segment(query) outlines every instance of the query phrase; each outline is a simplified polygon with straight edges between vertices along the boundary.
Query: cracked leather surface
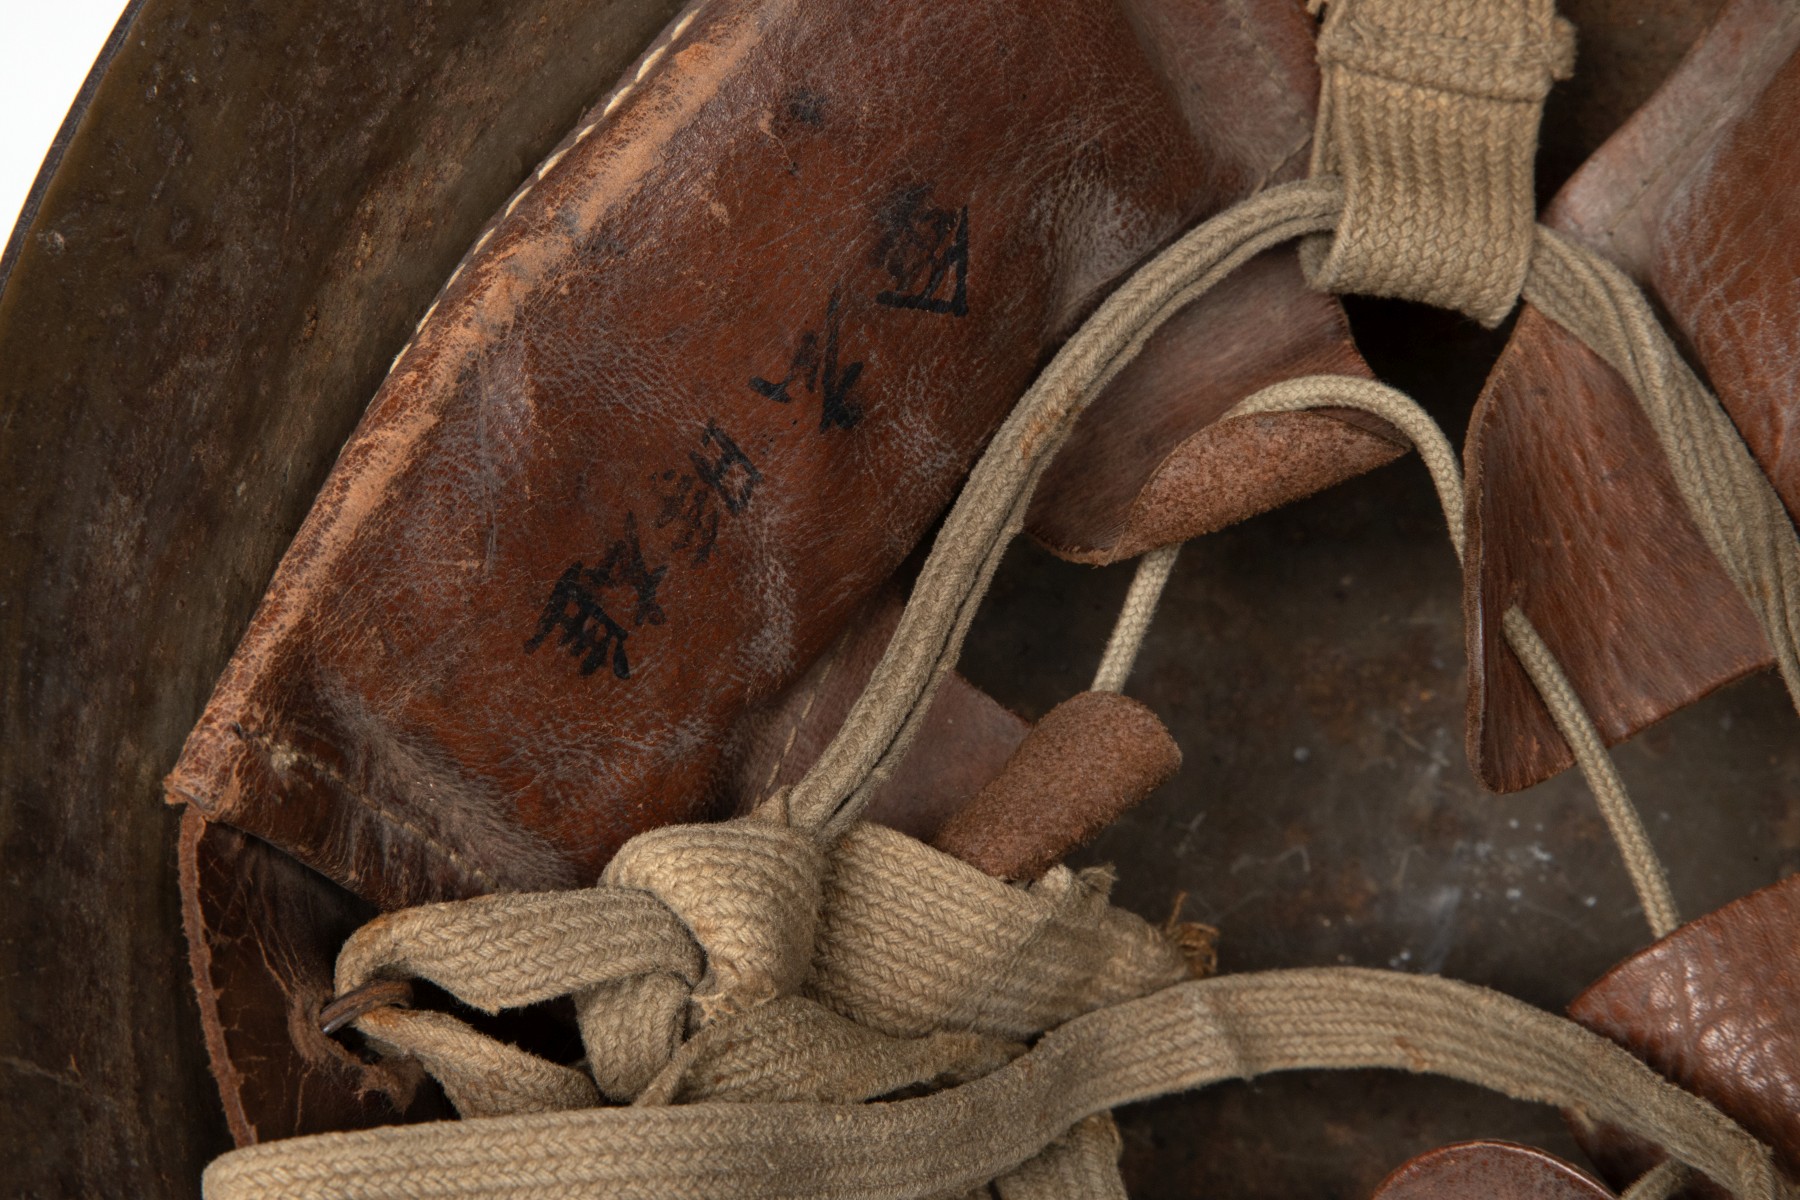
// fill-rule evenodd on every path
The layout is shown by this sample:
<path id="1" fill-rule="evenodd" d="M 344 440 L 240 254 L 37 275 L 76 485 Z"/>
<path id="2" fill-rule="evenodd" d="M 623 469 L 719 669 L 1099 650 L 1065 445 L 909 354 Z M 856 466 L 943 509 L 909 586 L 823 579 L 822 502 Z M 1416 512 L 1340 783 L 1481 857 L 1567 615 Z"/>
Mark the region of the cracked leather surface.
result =
<path id="1" fill-rule="evenodd" d="M 171 796 L 272 843 L 383 907 L 504 888 L 566 887 L 591 880 L 619 843 L 649 824 L 708 816 L 727 807 L 734 723 L 790 686 L 949 501 L 959 475 L 1049 353 L 1109 287 L 1156 248 L 1298 162 L 1312 71 L 1308 22 L 1290 5 L 957 4 L 907 16 L 877 5 L 715 1 L 653 46 L 592 124 L 571 137 L 479 242 L 390 376 L 342 455 L 169 782 Z"/>
<path id="2" fill-rule="evenodd" d="M 1497 637 L 1500 617 L 1508 605 L 1520 602 L 1554 650 L 1609 743 L 1623 740 L 1666 714 L 1771 661 L 1764 639 L 1684 510 L 1651 429 L 1620 377 L 1527 305 L 1472 419 L 1468 459 L 1472 527 L 1467 592 L 1471 669 L 1470 754 L 1483 781 L 1502 791 L 1528 786 L 1571 764 L 1570 755 L 1521 669 Z M 1668 318 L 1792 513 L 1800 509 L 1800 445 L 1791 434 L 1800 415 L 1793 398 L 1800 381 L 1800 292 L 1800 217 L 1786 200 L 1800 184 L 1800 145 L 1791 134 L 1800 115 L 1800 12 L 1770 0 L 1735 0 L 1655 96 L 1572 179 L 1547 212 L 1545 221 L 1594 245 L 1634 277 Z"/>
<path id="3" fill-rule="evenodd" d="M 1033 881 L 1140 802 L 1178 771 L 1183 756 L 1170 733 L 1150 707 L 1120 693 L 1087 691 L 1068 698 L 1044 715 L 1027 733 L 1003 767 L 931 837 L 933 846 L 1000 879 Z"/>
<path id="4" fill-rule="evenodd" d="M 712 0 L 673 23 L 490 224 L 402 353 L 326 483 L 167 784 L 196 814 L 183 881 L 195 973 L 213 1063 L 238 1140 L 405 1117 L 412 1100 L 311 1030 L 346 914 L 498 890 L 584 886 L 628 837 L 655 824 L 721 815 L 797 778 L 835 729 L 878 655 L 893 612 L 864 608 L 950 499 L 964 470 L 1051 352 L 1126 273 L 1193 224 L 1303 167 L 1316 89 L 1309 21 L 1285 0 L 951 5 L 916 11 L 848 3 Z M 1207 427 L 1238 395 L 1300 369 L 1361 370 L 1335 301 L 1307 293 L 1291 260 L 1268 256 L 1189 311 L 1090 412 L 1034 522 L 1113 531 L 1082 554 L 1112 558 L 1229 521 L 1389 460 L 1402 449 L 1376 422 L 1307 414 L 1245 422 L 1214 438 Z M 958 680 L 933 705 L 931 735 L 885 789 L 871 815 L 927 837 L 1006 764 L 1025 725 Z M 1101 496 L 1080 484 L 1117 473 L 1132 485 Z"/>
<path id="5" fill-rule="evenodd" d="M 1573 1019 L 1621 1044 L 1676 1083 L 1710 1101 L 1774 1150 L 1777 1162 L 1792 1179 L 1800 1179 L 1800 876 L 1793 876 L 1691 922 L 1619 965 L 1578 997 L 1569 1009 Z M 1627 1183 L 1661 1158 L 1661 1152 L 1612 1127 L 1572 1122 L 1583 1147 L 1615 1184 Z"/>

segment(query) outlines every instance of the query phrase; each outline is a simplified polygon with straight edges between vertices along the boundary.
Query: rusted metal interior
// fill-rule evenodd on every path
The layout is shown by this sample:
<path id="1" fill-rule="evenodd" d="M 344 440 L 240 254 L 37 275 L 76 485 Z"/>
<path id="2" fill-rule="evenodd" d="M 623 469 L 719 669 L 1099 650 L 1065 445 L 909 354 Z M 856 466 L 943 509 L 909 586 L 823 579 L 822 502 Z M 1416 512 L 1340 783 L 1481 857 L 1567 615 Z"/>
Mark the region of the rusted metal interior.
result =
<path id="1" fill-rule="evenodd" d="M 0 1191 L 22 1195 L 192 1196 L 203 1163 L 229 1146 L 194 1012 L 176 890 L 176 824 L 159 788 L 289 539 L 390 360 L 482 223 L 678 6 L 670 0 L 444 0 L 427 5 L 141 0 L 127 12 L 62 134 L 0 264 L 0 740 L 0 1146 Z M 1122 903 L 1159 919 L 1184 896 L 1186 916 L 1220 926 L 1223 970 L 1348 963 L 1448 973 L 1556 1010 L 1646 938 L 1630 887 L 1582 784 L 1568 774 L 1511 797 L 1486 794 L 1469 774 L 1462 743 L 1465 662 L 1459 577 L 1425 472 L 1413 458 L 1195 543 L 1184 551 L 1130 690 L 1164 717 L 1186 756 L 1178 777 L 1083 855 L 1119 865 Z M 1407 1157 L 1463 1136 L 1514 1138 L 1580 1160 L 1558 1114 L 1439 1081 L 1375 1074 L 1306 1074 L 1226 1086 L 1122 1111 L 1127 1179 L 1135 1196 L 1363 1196 Z M 1696 915 L 1800 869 L 1800 751 L 1778 683 L 1760 675 L 1680 712 L 1617 751 L 1687 914 Z M 1075 567 L 1023 543 L 1012 552 L 970 639 L 963 670 L 992 695 L 1032 719 L 1088 683 L 1131 569 Z M 1584 72 L 1552 98 L 1541 159 L 1546 194 L 1647 95 L 1718 5 L 1681 3 L 1647 18 L 1631 5 L 1585 0 L 1562 6 L 1583 30 Z M 1413 392 L 1453 431 L 1461 428 L 1505 334 L 1397 303 L 1351 302 L 1359 344 L 1379 375 Z"/>

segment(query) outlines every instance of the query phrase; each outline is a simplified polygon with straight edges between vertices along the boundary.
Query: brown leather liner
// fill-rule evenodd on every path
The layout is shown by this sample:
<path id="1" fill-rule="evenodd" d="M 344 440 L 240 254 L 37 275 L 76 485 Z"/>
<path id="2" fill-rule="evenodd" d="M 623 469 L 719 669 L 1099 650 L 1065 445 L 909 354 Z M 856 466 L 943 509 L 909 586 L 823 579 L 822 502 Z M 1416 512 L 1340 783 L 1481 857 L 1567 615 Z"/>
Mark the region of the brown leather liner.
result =
<path id="1" fill-rule="evenodd" d="M 183 821 L 181 880 L 190 959 L 209 1056 L 233 1136 L 239 1145 L 312 1133 L 450 1116 L 438 1089 L 416 1069 L 363 1060 L 318 1028 L 320 1010 L 331 997 L 335 957 L 350 932 L 375 915 L 376 909 L 267 844 L 188 810 Z M 871 803 L 870 818 L 927 838 L 1003 767 L 1028 730 L 1027 724 L 952 673 L 935 697 L 916 753 L 908 756 Z M 817 757 L 862 689 L 899 618 L 900 601 L 890 596 L 879 599 L 774 709 L 746 725 L 754 743 L 744 755 L 744 809 L 798 778 Z"/>
<path id="2" fill-rule="evenodd" d="M 1371 1200 L 1613 1200 L 1614 1193 L 1580 1169 L 1544 1151 L 1532 1147 L 1497 1141 L 1477 1141 L 1441 1147 L 1413 1158 L 1389 1175 L 1375 1190 Z"/>
<path id="3" fill-rule="evenodd" d="M 1225 411 L 1263 386 L 1297 376 L 1324 373 L 1368 377 L 1371 373 L 1354 347 L 1339 303 L 1306 288 L 1294 248 L 1284 247 L 1258 257 L 1165 324 L 1079 421 L 1068 443 L 1047 470 L 1028 514 L 1027 529 L 1036 540 L 1066 559 L 1101 564 L 1137 556 L 1151 549 L 1209 533 L 1392 461 L 1407 451 L 1406 443 L 1380 420 L 1347 410 L 1266 416 L 1216 425 Z"/>
<path id="4" fill-rule="evenodd" d="M 865 817 L 928 842 L 949 817 L 963 809 L 1005 766 L 1032 726 L 953 672 L 942 682 L 911 750 L 870 801 Z M 899 622 L 903 605 L 898 595 L 880 596 L 777 706 L 745 723 L 752 741 L 738 776 L 736 812 L 748 813 L 780 789 L 796 783 L 819 757 L 864 689 Z"/>
<path id="5" fill-rule="evenodd" d="M 448 1118 L 454 1114 L 417 1064 L 390 1060 L 367 1062 L 318 1028 L 319 1011 L 331 997 L 333 968 L 341 943 L 375 911 L 281 852 L 227 826 L 211 823 L 191 809 L 183 815 L 179 862 L 189 955 L 208 1053 L 232 1135 L 237 1144 L 395 1122 Z"/>
<path id="6" fill-rule="evenodd" d="M 1527 306 L 1475 412 L 1467 454 L 1473 555 L 1466 582 L 1471 673 L 1469 752 L 1482 782 L 1501 791 L 1527 787 L 1570 765 L 1570 755 L 1497 631 L 1505 606 L 1520 602 L 1562 660 L 1608 741 L 1617 741 L 1771 660 L 1764 640 L 1680 504 L 1660 449 L 1620 377 Z M 1800 10 L 1764 0 L 1735 0 L 1660 91 L 1568 184 L 1545 219 L 1597 246 L 1641 282 L 1669 316 L 1792 513 L 1800 502 L 1799 418 L 1800 330 L 1800 211 L 1789 201 L 1800 183 L 1800 56 Z"/>
<path id="7" fill-rule="evenodd" d="M 1533 619 L 1609 743 L 1620 741 L 1675 709 L 1768 663 L 1767 646 L 1747 605 L 1711 554 L 1677 492 L 1652 429 L 1621 377 L 1572 336 L 1528 306 L 1477 407 L 1466 444 L 1468 512 L 1465 597 L 1470 662 L 1469 755 L 1481 782 L 1502 792 L 1524 788 L 1571 764 L 1572 756 L 1522 667 L 1503 641 L 1500 617 L 1516 603 Z"/>
<path id="8" fill-rule="evenodd" d="M 619 843 L 649 824 L 714 815 L 729 805 L 739 719 L 789 688 L 940 512 L 981 443 L 1061 339 L 1121 276 L 1181 231 L 1298 166 L 1311 118 L 1309 23 L 1291 6 L 963 3 L 912 20 L 854 1 L 713 0 L 651 50 L 587 135 L 573 135 L 543 177 L 520 193 L 449 286 L 348 445 L 169 781 L 170 795 L 267 840 L 384 907 L 502 888 L 566 887 L 591 880 Z"/>
<path id="9" fill-rule="evenodd" d="M 318 1029 L 319 1011 L 330 997 L 333 966 L 341 943 L 375 910 L 272 847 L 190 811 L 184 816 L 181 874 L 193 972 L 209 1051 L 233 1135 L 239 1145 L 309 1133 L 446 1117 L 442 1096 L 416 1069 L 364 1061 Z M 1172 773 L 1180 754 L 1150 710 L 1124 697 L 1083 694 L 1052 711 L 1042 722 L 1059 763 L 1072 753 L 1091 774 L 1030 771 L 1045 764 L 1044 754 L 1019 753 L 1029 734 L 1026 723 L 953 674 L 940 689 L 915 748 L 870 804 L 870 818 L 927 838 L 981 792 L 985 817 L 940 847 L 1002 877 L 1024 878 L 1041 872 Z M 870 674 L 898 620 L 900 602 L 889 597 L 845 636 L 772 712 L 752 725 L 758 742 L 746 756 L 745 809 L 803 774 L 830 739 Z M 979 824 L 1004 825 L 983 841 Z M 1006 780 L 989 783 L 1006 766 Z"/>
<path id="10" fill-rule="evenodd" d="M 1705 1098 L 1773 1149 L 1778 1163 L 1792 1180 L 1800 1180 L 1800 876 L 1793 876 L 1696 919 L 1615 967 L 1576 999 L 1568 1010 L 1576 1021 L 1626 1047 L 1677 1084 Z M 1593 1125 L 1572 1116 L 1571 1123 L 1583 1147 L 1610 1180 L 1622 1187 L 1663 1158 L 1661 1151 L 1613 1127 Z M 1690 1195 L 1724 1195 L 1708 1183 Z"/>
<path id="11" fill-rule="evenodd" d="M 381 1120 L 376 1098 L 313 1100 L 312 1082 L 366 1089 L 358 1067 L 299 1034 L 285 1057 L 272 1015 L 316 1008 L 340 932 L 325 916 L 277 929 L 270 914 L 290 884 L 318 914 L 349 902 L 271 846 L 382 908 L 493 890 L 579 886 L 631 835 L 654 824 L 715 816 L 796 778 L 835 728 L 880 648 L 856 614 L 942 509 L 980 445 L 1063 338 L 1129 270 L 1191 225 L 1303 167 L 1315 93 L 1310 24 L 1294 5 L 972 1 L 914 16 L 850 1 L 710 0 L 667 30 L 484 232 L 372 403 L 288 555 L 168 784 L 170 798 L 255 837 L 196 832 L 184 883 L 213 1061 L 240 1137 L 296 1132 L 305 1122 Z M 1324 415 L 1251 422 L 1209 442 L 1189 436 L 1231 401 L 1207 380 L 1247 387 L 1292 369 L 1359 369 L 1334 303 L 1299 291 L 1291 260 L 1256 263 L 1153 352 L 1144 377 L 1098 401 L 1093 426 L 1119 436 L 1168 412 L 1181 419 L 1105 464 L 1144 481 L 1132 537 L 1184 536 L 1222 517 L 1216 490 L 1242 515 L 1399 453 L 1393 440 Z M 1024 726 L 964 684 L 949 685 L 920 744 L 941 757 L 893 778 L 872 813 L 925 837 L 1005 763 Z M 1078 495 L 1041 511 L 1100 503 Z"/>

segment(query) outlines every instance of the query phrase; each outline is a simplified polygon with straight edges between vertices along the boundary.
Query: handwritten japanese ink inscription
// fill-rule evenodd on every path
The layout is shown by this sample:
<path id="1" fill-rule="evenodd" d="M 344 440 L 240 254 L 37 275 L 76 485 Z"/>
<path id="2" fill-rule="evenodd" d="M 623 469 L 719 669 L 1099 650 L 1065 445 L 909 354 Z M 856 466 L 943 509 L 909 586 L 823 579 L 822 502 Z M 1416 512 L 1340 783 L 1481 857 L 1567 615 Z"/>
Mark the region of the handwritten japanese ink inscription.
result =
<path id="1" fill-rule="evenodd" d="M 672 488 L 660 495 L 660 510 L 654 522 L 656 529 L 675 528 L 669 546 L 672 551 L 689 552 L 693 566 L 703 565 L 707 561 L 716 542 L 719 528 L 719 513 L 716 495 L 692 473 L 669 469 L 661 473 L 660 480 Z"/>
<path id="2" fill-rule="evenodd" d="M 537 634 L 525 643 L 526 652 L 534 652 L 553 632 L 557 634 L 557 645 L 581 660 L 580 671 L 585 676 L 593 674 L 610 660 L 613 675 L 622 680 L 630 678 L 630 666 L 626 651 L 628 631 L 610 616 L 603 603 L 596 571 L 577 561 L 566 570 L 555 585 L 541 617 Z"/>
<path id="3" fill-rule="evenodd" d="M 580 661 L 581 675 L 592 675 L 605 665 L 622 681 L 632 677 L 626 646 L 633 632 L 668 620 L 657 593 L 674 564 L 650 565 L 634 511 L 626 511 L 622 533 L 593 567 L 579 560 L 564 571 L 545 602 L 535 634 L 524 644 L 530 654 L 555 635 L 558 646 Z M 873 258 L 892 283 L 873 297 L 880 306 L 961 317 L 967 315 L 968 209 L 932 206 L 929 184 L 898 190 L 880 212 L 881 233 Z M 671 557 L 685 556 L 688 568 L 705 566 L 717 544 L 723 518 L 741 516 L 749 507 L 764 474 L 715 419 L 707 422 L 698 448 L 689 451 L 687 468 L 668 468 L 652 474 L 658 508 L 651 527 L 661 536 L 658 550 Z M 866 414 L 856 389 L 866 366 L 863 360 L 844 362 L 842 289 L 831 290 L 821 327 L 802 332 L 782 378 L 750 377 L 747 384 L 758 395 L 780 404 L 792 404 L 798 388 L 820 400 L 819 433 L 856 428 Z M 630 628 L 616 614 L 626 614 Z"/>
<path id="4" fill-rule="evenodd" d="M 635 511 L 626 511 L 622 532 L 593 567 L 577 560 L 559 577 L 543 607 L 536 633 L 524 644 L 526 653 L 534 652 L 555 633 L 557 645 L 579 660 L 581 675 L 591 675 L 610 663 L 612 674 L 622 680 L 632 677 L 626 645 L 634 629 L 665 624 L 667 617 L 657 593 L 672 567 L 666 562 L 653 568 L 645 552 Z M 734 518 L 747 510 L 762 474 L 750 458 L 716 421 L 709 421 L 702 435 L 700 449 L 688 453 L 692 471 L 663 470 L 656 478 L 671 487 L 660 495 L 661 507 L 652 527 L 670 531 L 663 551 L 689 554 L 694 567 L 706 563 L 718 536 L 721 509 Z M 630 629 L 613 615 L 629 611 Z"/>
<path id="5" fill-rule="evenodd" d="M 660 509 L 653 523 L 658 530 L 672 529 L 667 549 L 690 554 L 692 566 L 702 565 L 709 559 L 719 534 L 721 505 L 733 517 L 748 509 L 757 483 L 763 478 L 759 469 L 716 422 L 709 422 L 702 440 L 703 451 L 690 451 L 689 458 L 693 471 L 664 470 L 658 479 L 666 488 L 659 494 Z"/>
<path id="6" fill-rule="evenodd" d="M 689 458 L 700 478 L 722 501 L 734 517 L 748 509 L 756 484 L 763 478 L 750 459 L 715 422 L 709 422 L 703 437 L 704 452 L 690 452 Z"/>
<path id="7" fill-rule="evenodd" d="M 905 188 L 891 198 L 881 213 L 884 230 L 874 255 L 893 281 L 891 287 L 876 294 L 876 302 L 889 307 L 920 310 L 960 317 L 967 316 L 968 208 L 950 209 L 931 206 L 929 185 Z"/>
<path id="8" fill-rule="evenodd" d="M 750 377 L 749 386 L 760 395 L 785 405 L 795 398 L 788 389 L 797 382 L 808 392 L 821 396 L 820 432 L 826 432 L 835 427 L 847 430 L 853 428 L 863 419 L 863 409 L 852 393 L 865 365 L 860 361 L 844 364 L 840 362 L 841 308 L 839 291 L 834 289 L 827 305 L 823 335 L 809 330 L 803 334 L 785 376 L 776 382 L 760 376 Z"/>
<path id="9" fill-rule="evenodd" d="M 638 627 L 648 624 L 662 625 L 666 616 L 656 600 L 657 589 L 668 570 L 666 565 L 651 570 L 647 565 L 640 545 L 635 513 L 627 511 L 625 519 L 624 535 L 613 543 L 599 566 L 588 572 L 597 587 L 628 589 L 633 595 L 635 603 L 633 622 Z"/>

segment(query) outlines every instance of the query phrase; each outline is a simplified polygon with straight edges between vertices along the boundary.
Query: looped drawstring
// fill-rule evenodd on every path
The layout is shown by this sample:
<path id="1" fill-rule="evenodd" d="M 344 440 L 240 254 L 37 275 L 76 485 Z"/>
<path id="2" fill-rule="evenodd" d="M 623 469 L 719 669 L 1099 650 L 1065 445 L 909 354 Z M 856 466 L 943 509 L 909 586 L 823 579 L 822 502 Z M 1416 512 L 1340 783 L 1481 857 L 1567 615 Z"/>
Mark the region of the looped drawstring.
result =
<path id="1" fill-rule="evenodd" d="M 1115 1141 L 1091 1121 L 1118 1103 L 1272 1070 L 1382 1066 L 1447 1074 L 1521 1097 L 1566 1106 L 1640 1134 L 1745 1198 L 1784 1194 L 1768 1150 L 1704 1101 L 1674 1087 L 1607 1039 L 1496 993 L 1451 981 L 1364 970 L 1276 972 L 1183 983 L 1179 949 L 1141 921 L 1106 904 L 1101 880 L 1058 870 L 1030 889 L 1012 888 L 899 834 L 856 823 L 864 780 L 899 748 L 958 646 L 1033 483 L 1082 408 L 1167 315 L 1270 241 L 1331 223 L 1339 194 L 1328 180 L 1279 188 L 1195 231 L 1120 290 L 1130 301 L 1079 331 L 994 440 L 934 547 L 895 640 L 838 738 L 776 816 L 795 827 L 729 851 L 699 846 L 731 826 L 656 830 L 586 897 L 493 897 L 423 911 L 505 916 L 505 937 L 444 925 L 433 957 L 397 934 L 411 914 L 386 918 L 388 955 L 353 952 L 340 984 L 400 968 L 445 982 L 444 960 L 467 950 L 535 997 L 551 986 L 577 994 L 592 1076 L 630 1108 L 587 1107 L 563 1068 L 490 1040 L 443 1068 L 473 1112 L 503 1113 L 458 1123 L 299 1139 L 236 1151 L 209 1167 L 206 1193 L 215 1200 L 282 1196 L 459 1194 L 479 1197 L 602 1194 L 629 1183 L 671 1196 L 936 1196 L 1001 1178 L 1047 1180 L 1043 1196 L 1089 1195 L 1097 1177 L 1116 1195 Z M 796 993 L 782 991 L 794 957 L 739 900 L 663 901 L 621 878 L 679 892 L 754 891 L 759 871 L 739 868 L 786 836 L 829 848 L 809 972 Z M 1368 381 L 1314 380 L 1278 386 L 1245 407 L 1352 402 L 1388 419 L 1421 446 L 1457 534 L 1461 496 L 1448 443 L 1412 402 Z M 997 937 L 995 916 L 1045 899 L 1056 888 L 1073 922 L 1037 914 Z M 359 1022 L 378 1041 L 400 1019 L 430 1031 L 444 1014 L 375 1012 Z M 753 932 L 728 934 L 715 969 L 702 927 L 738 910 Z M 468 1085 L 486 1069 L 525 1081 L 486 1092 Z M 939 1088 L 918 1099 L 861 1103 L 911 1087 Z M 654 1006 L 656 1020 L 624 1017 Z"/>
<path id="2" fill-rule="evenodd" d="M 1003 1196 L 1121 1195 L 1110 1107 L 1186 1088 L 1278 1070 L 1376 1066 L 1439 1073 L 1620 1125 L 1745 1198 L 1786 1194 L 1768 1149 L 1702 1099 L 1676 1088 L 1608 1039 L 1500 994 L 1450 980 L 1354 969 L 1272 972 L 1193 981 L 1176 941 L 1106 902 L 1109 876 L 1056 869 L 1031 887 L 1012 887 L 899 834 L 859 823 L 861 810 L 910 745 L 1041 476 L 1083 410 L 1166 320 L 1258 253 L 1290 240 L 1339 230 L 1327 259 L 1310 249 L 1315 283 L 1436 299 L 1493 322 L 1524 293 L 1621 369 L 1648 410 L 1703 530 L 1769 632 L 1791 689 L 1800 695 L 1800 547 L 1728 419 L 1680 361 L 1629 281 L 1571 244 L 1531 227 L 1529 162 L 1543 90 L 1567 66 L 1568 34 L 1545 0 L 1335 0 L 1321 55 L 1328 72 L 1312 180 L 1271 188 L 1200 226 L 1127 280 L 1061 349 L 993 439 L 944 525 L 872 680 L 811 772 L 758 816 L 717 826 L 658 829 L 630 842 L 596 888 L 574 893 L 491 897 L 381 917 L 352 938 L 339 962 L 339 994 L 377 979 L 427 978 L 487 1010 L 573 995 L 588 1056 L 585 1068 L 557 1065 L 495 1040 L 447 1014 L 379 1008 L 355 1018 L 373 1042 L 424 1061 L 469 1120 L 299 1139 L 235 1151 L 207 1169 L 208 1197 L 561 1197 L 583 1195 L 921 1197 L 960 1193 L 998 1179 Z M 1512 610 L 1505 631 L 1589 774 L 1658 933 L 1676 921 L 1669 891 L 1590 720 L 1523 613 Z M 1367 381 L 1315 378 L 1260 392 L 1232 415 L 1347 403 L 1373 411 L 1410 436 L 1431 468 L 1460 556 L 1462 491 L 1455 457 L 1435 424 L 1402 395 Z M 1122 687 L 1176 551 L 1146 558 L 1095 686 Z M 1393 20 L 1430 53 L 1399 65 L 1367 29 Z M 1471 143 L 1480 151 L 1454 193 L 1432 193 Z M 1440 94 L 1422 115 L 1394 97 L 1419 87 Z M 1501 58 L 1437 53 L 1459 40 Z"/>
<path id="3" fill-rule="evenodd" d="M 1123 1103 L 1273 1071 L 1375 1067 L 1442 1074 L 1525 1099 L 1561 1105 L 1649 1138 L 1744 1200 L 1779 1200 L 1790 1196 L 1766 1148 L 1701 1099 L 1674 1087 L 1621 1047 L 1572 1023 L 1498 993 L 1440 978 L 1347 967 L 1233 975 L 1179 984 L 1081 1015 L 1052 1030 L 1012 1061 L 958 1086 L 876 1104 L 759 1100 L 602 1108 L 323 1135 L 241 1149 L 214 1162 L 205 1179 L 209 1200 L 460 1197 L 547 1200 L 632 1194 L 692 1200 L 858 1197 L 887 1200 L 964 1194 L 996 1178 L 1043 1185 L 1035 1195 L 1081 1200 L 1117 1192 L 1116 1140 L 1093 1136 L 1089 1118 Z"/>
<path id="4" fill-rule="evenodd" d="M 1081 1015 L 1164 990 L 1191 975 L 1179 938 L 1107 903 L 1110 874 L 1054 868 L 1031 887 L 1013 887 L 892 830 L 858 825 L 826 853 L 810 837 L 768 812 L 719 825 L 666 827 L 635 838 L 596 889 L 491 898 L 414 909 L 372 922 L 352 937 L 338 963 L 340 988 L 398 975 L 429 979 L 474 1006 L 493 1012 L 566 994 L 575 996 L 592 1077 L 495 1040 L 443 1012 L 382 1010 L 359 1018 L 356 1026 L 379 1045 L 417 1057 L 445 1086 L 472 1141 L 512 1149 L 503 1184 L 474 1170 L 457 1188 L 472 1195 L 566 1195 L 519 1181 L 581 1174 L 547 1117 L 576 1110 L 606 1123 L 595 1086 L 639 1109 L 726 1102 L 738 1113 L 752 1106 L 849 1105 L 914 1089 L 951 1087 L 988 1076 L 1025 1052 L 1026 1042 Z M 394 1169 L 378 1181 L 345 1167 L 330 1138 L 299 1139 L 225 1157 L 208 1170 L 209 1197 L 335 1195 L 350 1185 L 369 1195 L 418 1194 L 421 1177 L 402 1131 L 391 1131 Z M 1046 1162 L 1026 1161 L 1029 1177 L 1116 1170 L 1093 1156 L 1118 1143 L 1102 1113 L 1067 1136 L 1051 1130 Z M 676 1156 L 633 1168 L 667 1183 L 670 1195 L 740 1193 L 679 1184 L 695 1167 Z M 784 1126 L 759 1112 L 769 1134 Z"/>
<path id="5" fill-rule="evenodd" d="M 940 683 L 957 659 L 976 609 L 1010 540 L 1023 526 L 1026 508 L 1036 483 L 1070 433 L 1078 416 L 1168 319 L 1259 253 L 1305 235 L 1332 229 L 1342 208 L 1342 188 L 1337 180 L 1324 177 L 1272 187 L 1202 224 L 1127 279 L 1069 339 L 1031 386 L 976 465 L 936 539 L 897 628 L 868 685 L 811 771 L 794 786 L 791 800 L 796 817 L 829 833 L 848 827 L 906 752 Z"/>
<path id="6" fill-rule="evenodd" d="M 1666 875 L 1597 729 L 1557 660 L 1525 613 L 1515 605 L 1503 615 L 1503 634 L 1569 744 L 1621 855 L 1654 937 L 1672 932 L 1680 922 Z M 1357 408 L 1383 419 L 1410 439 L 1433 479 L 1459 565 L 1463 562 L 1466 542 L 1464 488 L 1460 464 L 1440 427 L 1411 399 L 1395 389 L 1370 380 L 1344 376 L 1315 376 L 1271 385 L 1243 401 L 1221 419 L 1230 420 L 1259 414 L 1336 407 Z"/>

